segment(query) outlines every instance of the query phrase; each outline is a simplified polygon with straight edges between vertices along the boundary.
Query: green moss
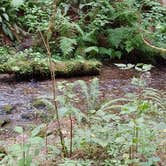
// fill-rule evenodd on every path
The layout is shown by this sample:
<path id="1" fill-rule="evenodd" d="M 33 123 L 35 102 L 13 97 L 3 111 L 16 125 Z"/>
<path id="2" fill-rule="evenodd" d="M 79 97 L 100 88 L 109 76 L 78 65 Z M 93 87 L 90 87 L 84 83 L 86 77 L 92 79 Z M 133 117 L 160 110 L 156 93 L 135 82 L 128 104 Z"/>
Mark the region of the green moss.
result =
<path id="1" fill-rule="evenodd" d="M 41 99 L 35 99 L 32 103 L 33 106 L 38 109 L 43 108 L 45 108 L 47 106 L 45 102 Z"/>
<path id="2" fill-rule="evenodd" d="M 2 65 L 0 65 L 0 73 L 13 73 L 19 78 L 29 78 L 34 77 L 48 78 L 50 77 L 50 73 L 48 64 L 48 60 L 46 58 L 40 59 L 32 59 L 26 60 L 25 58 L 23 59 L 18 60 L 16 56 L 13 58 L 12 58 L 7 62 Z M 53 65 L 56 77 L 69 77 L 74 76 L 91 75 L 95 75 L 99 74 L 102 65 L 99 61 L 93 60 L 69 60 L 65 61 L 54 61 Z"/>
<path id="3" fill-rule="evenodd" d="M 96 75 L 99 74 L 99 73 L 101 69 L 102 64 L 98 61 L 90 61 L 84 60 L 80 61 L 77 60 L 73 61 L 69 61 L 61 62 L 57 62 L 55 65 L 55 72 L 56 76 L 64 76 L 68 77 L 73 76 L 92 75 Z"/>
<path id="4" fill-rule="evenodd" d="M 18 61 L 20 62 L 15 63 L 17 64 L 11 65 L 11 70 L 12 72 L 17 74 L 17 73 L 21 75 L 22 73 L 22 75 L 27 74 L 28 75 L 32 73 L 33 71 L 33 69 L 31 65 L 31 62 L 23 61 Z"/>
<path id="5" fill-rule="evenodd" d="M 7 73 L 11 73 L 11 69 L 9 65 L 6 63 L 2 64 L 0 64 L 0 74 Z"/>
<path id="6" fill-rule="evenodd" d="M 94 61 L 90 60 L 92 61 L 87 61 L 84 63 L 83 70 L 85 73 L 89 73 L 89 72 L 93 74 L 93 73 L 96 74 L 94 73 L 99 73 L 102 65 L 101 63 L 97 61 Z"/>
<path id="7" fill-rule="evenodd" d="M 9 105 L 5 105 L 1 108 L 2 110 L 3 111 L 8 114 L 10 114 L 14 108 L 12 105 L 8 104 Z"/>

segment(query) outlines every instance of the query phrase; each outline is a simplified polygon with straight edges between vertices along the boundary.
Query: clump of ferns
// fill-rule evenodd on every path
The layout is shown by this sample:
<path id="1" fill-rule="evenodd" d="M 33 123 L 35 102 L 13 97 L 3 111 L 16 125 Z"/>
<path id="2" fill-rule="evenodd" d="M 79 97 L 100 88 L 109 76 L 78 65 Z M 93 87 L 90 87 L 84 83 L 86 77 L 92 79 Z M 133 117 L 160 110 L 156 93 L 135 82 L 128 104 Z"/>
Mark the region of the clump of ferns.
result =
<path id="1" fill-rule="evenodd" d="M 130 102 L 126 104 L 128 105 L 137 106 L 135 114 L 143 114 L 147 115 L 147 117 L 152 119 L 154 118 L 159 121 L 164 120 L 166 115 L 165 113 L 166 109 L 166 93 L 164 91 L 155 89 L 153 88 L 143 88 L 141 92 L 137 93 L 129 94 L 128 93 L 127 98 L 130 99 Z"/>
<path id="2" fill-rule="evenodd" d="M 155 112 L 156 116 L 157 114 L 159 119 L 162 119 L 160 118 L 165 119 L 166 115 L 165 113 L 166 109 L 166 92 L 164 92 L 164 91 L 151 88 L 147 88 L 143 90 L 142 96 L 144 100 L 150 103 L 151 109 L 150 107 L 151 111 Z"/>
<path id="3" fill-rule="evenodd" d="M 81 90 L 82 95 L 83 93 L 84 98 L 84 102 L 86 106 L 86 110 L 95 110 L 99 103 L 99 82 L 97 78 L 92 79 L 94 80 L 91 80 L 91 82 L 89 86 L 85 81 L 81 80 L 79 80 L 75 82 L 75 86 L 80 86 Z"/>
<path id="4" fill-rule="evenodd" d="M 164 91 L 155 89 L 153 88 L 145 88 L 139 93 L 135 93 L 127 94 L 122 98 L 115 99 L 105 103 L 101 105 L 100 111 L 101 110 L 106 111 L 110 111 L 117 114 L 121 113 L 121 111 L 127 109 L 128 115 L 128 117 L 137 117 L 142 115 L 143 113 L 145 117 L 152 120 L 162 121 L 166 122 L 166 112 L 165 114 L 166 108 L 166 94 Z"/>

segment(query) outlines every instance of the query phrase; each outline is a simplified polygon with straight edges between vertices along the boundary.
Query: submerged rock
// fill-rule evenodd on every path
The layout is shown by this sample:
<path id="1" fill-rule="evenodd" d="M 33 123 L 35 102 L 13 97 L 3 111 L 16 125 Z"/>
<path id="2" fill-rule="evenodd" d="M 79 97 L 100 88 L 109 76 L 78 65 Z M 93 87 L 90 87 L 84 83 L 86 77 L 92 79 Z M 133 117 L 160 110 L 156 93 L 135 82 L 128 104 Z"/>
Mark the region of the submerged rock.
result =
<path id="1" fill-rule="evenodd" d="M 4 118 L 0 119 L 0 127 L 4 127 L 6 125 L 10 123 L 10 119 L 6 117 L 7 118 Z"/>
<path id="2" fill-rule="evenodd" d="M 21 114 L 21 118 L 25 120 L 31 120 L 35 119 L 35 113 L 31 112 L 27 112 L 29 113 L 25 113 Z"/>
<path id="3" fill-rule="evenodd" d="M 42 109 L 46 107 L 47 106 L 45 102 L 41 99 L 34 99 L 34 101 L 32 103 L 33 106 L 38 109 Z"/>
<path id="4" fill-rule="evenodd" d="M 3 106 L 2 106 L 1 110 L 5 113 L 7 114 L 11 114 L 11 113 L 14 108 L 12 105 L 8 104 Z"/>
<path id="5" fill-rule="evenodd" d="M 1 153 L 0 160 L 2 160 L 7 154 L 7 152 L 4 146 L 0 145 L 0 155 Z"/>
<path id="6" fill-rule="evenodd" d="M 6 153 L 5 147 L 1 146 L 0 147 L 0 153 Z"/>

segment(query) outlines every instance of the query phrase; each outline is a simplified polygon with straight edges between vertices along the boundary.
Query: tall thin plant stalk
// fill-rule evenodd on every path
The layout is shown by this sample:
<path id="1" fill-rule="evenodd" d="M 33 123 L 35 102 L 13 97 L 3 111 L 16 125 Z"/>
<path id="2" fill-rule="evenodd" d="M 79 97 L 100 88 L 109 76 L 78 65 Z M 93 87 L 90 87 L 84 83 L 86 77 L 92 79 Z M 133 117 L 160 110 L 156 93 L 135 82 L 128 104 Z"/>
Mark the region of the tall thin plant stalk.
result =
<path id="1" fill-rule="evenodd" d="M 49 42 L 49 40 L 51 37 L 53 29 L 52 28 L 54 25 L 55 19 L 55 15 L 57 8 L 57 4 L 61 3 L 60 2 L 59 0 L 54 0 L 52 5 L 53 7 L 52 14 L 49 24 L 47 34 L 45 39 L 44 36 L 40 30 L 39 29 L 39 33 L 41 37 L 47 52 L 49 64 L 50 73 L 51 75 L 52 85 L 53 99 L 55 111 L 57 123 L 58 125 L 58 135 L 59 135 L 62 148 L 62 153 L 65 158 L 67 155 L 67 149 L 65 145 L 64 136 L 62 132 L 58 110 L 56 99 L 56 85 L 54 67 L 52 61 L 52 56 L 50 47 Z"/>
<path id="2" fill-rule="evenodd" d="M 73 140 L 73 123 L 71 114 L 69 115 L 70 123 L 70 154 L 69 154 L 71 158 L 72 154 Z"/>
<path id="3" fill-rule="evenodd" d="M 23 127 L 22 140 L 22 145 L 23 155 L 22 153 L 23 157 L 22 155 L 23 159 L 23 165 L 26 165 L 26 155 L 24 145 L 25 147 L 25 139 L 24 141 L 25 137 L 24 129 Z"/>

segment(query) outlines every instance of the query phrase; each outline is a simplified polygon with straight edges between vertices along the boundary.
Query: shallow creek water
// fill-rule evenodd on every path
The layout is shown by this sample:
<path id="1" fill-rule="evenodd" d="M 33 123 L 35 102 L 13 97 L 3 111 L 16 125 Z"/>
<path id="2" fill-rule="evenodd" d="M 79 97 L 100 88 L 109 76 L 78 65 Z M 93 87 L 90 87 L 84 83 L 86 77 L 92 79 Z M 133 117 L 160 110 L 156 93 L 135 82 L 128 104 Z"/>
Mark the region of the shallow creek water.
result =
<path id="1" fill-rule="evenodd" d="M 32 112 L 31 104 L 34 98 L 44 96 L 50 97 L 52 95 L 51 90 L 51 80 L 33 82 L 35 81 L 23 82 L 18 82 L 12 78 L 8 75 L 0 75 L 0 120 L 4 118 L 10 118 L 10 123 L 2 128 L 6 128 L 6 132 L 8 131 L 16 125 L 22 125 L 32 123 L 36 123 L 35 119 L 25 118 L 26 117 L 21 115 L 27 114 Z M 136 86 L 131 85 L 131 79 L 134 77 L 138 77 L 139 73 L 133 69 L 129 70 L 119 70 L 116 66 L 112 65 L 104 66 L 99 76 L 96 76 L 99 78 L 100 86 L 101 96 L 108 99 L 111 98 L 115 98 L 124 96 L 127 92 L 133 92 L 137 90 Z M 162 67 L 158 68 L 156 67 L 151 70 L 151 82 L 149 86 L 158 89 L 165 91 L 166 89 L 166 67 Z M 94 77 L 81 77 L 62 79 L 56 79 L 57 81 L 61 81 L 65 80 L 71 82 L 81 79 L 88 82 Z M 2 107 L 5 105 L 12 105 L 13 107 L 12 113 L 7 115 L 3 114 Z M 0 137 L 3 137 L 5 135 L 10 135 L 10 133 L 4 133 L 4 129 L 0 133 Z"/>

